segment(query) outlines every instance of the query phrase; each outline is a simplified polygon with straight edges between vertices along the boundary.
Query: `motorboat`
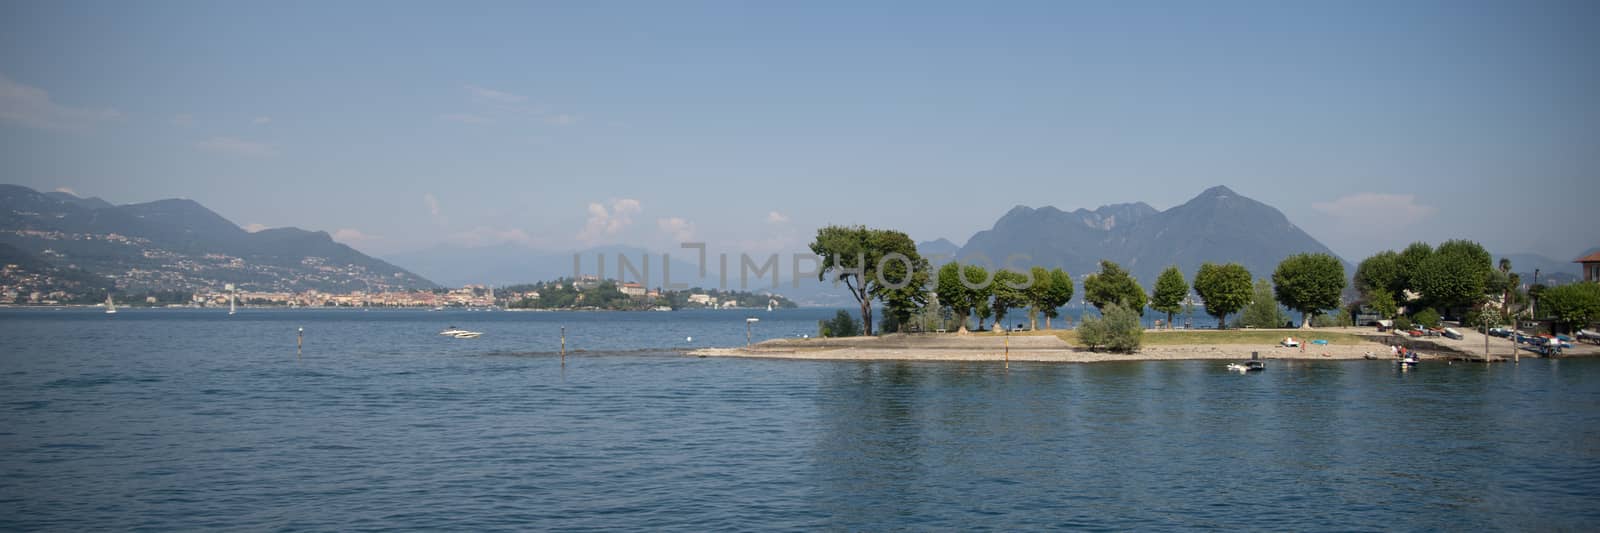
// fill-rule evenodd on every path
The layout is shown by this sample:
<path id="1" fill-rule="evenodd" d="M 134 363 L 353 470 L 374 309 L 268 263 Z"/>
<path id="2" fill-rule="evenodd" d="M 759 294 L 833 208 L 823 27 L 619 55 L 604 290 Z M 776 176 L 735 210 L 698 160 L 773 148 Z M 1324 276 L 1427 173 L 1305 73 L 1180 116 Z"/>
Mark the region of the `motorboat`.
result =
<path id="1" fill-rule="evenodd" d="M 449 336 L 455 336 L 464 333 L 472 333 L 471 331 L 463 329 L 458 328 L 454 326 L 450 326 L 442 331 L 438 335 Z"/>
<path id="2" fill-rule="evenodd" d="M 453 337 L 459 339 L 467 339 L 476 338 L 482 335 L 482 332 L 468 331 L 461 331 L 461 332 L 454 334 Z"/>
<path id="3" fill-rule="evenodd" d="M 1420 363 L 1420 359 L 1414 350 L 1413 352 L 1408 352 L 1407 355 L 1397 360 L 1398 366 L 1407 367 L 1414 366 Z"/>
<path id="4" fill-rule="evenodd" d="M 1227 369 L 1231 371 L 1235 371 L 1243 373 L 1250 372 L 1262 371 L 1266 368 L 1264 362 L 1259 360 L 1251 360 L 1235 363 L 1231 363 L 1227 365 Z"/>

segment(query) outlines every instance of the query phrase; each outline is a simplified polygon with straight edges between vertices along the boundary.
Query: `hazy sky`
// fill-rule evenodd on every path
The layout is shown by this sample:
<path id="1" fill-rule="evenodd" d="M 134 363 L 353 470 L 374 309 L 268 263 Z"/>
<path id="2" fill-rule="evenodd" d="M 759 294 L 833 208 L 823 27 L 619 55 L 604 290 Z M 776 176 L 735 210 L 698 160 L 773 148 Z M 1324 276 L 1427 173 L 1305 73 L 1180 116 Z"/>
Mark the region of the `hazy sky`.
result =
<path id="1" fill-rule="evenodd" d="M 1140 200 L 1165 210 L 1218 183 L 1284 210 L 1290 219 L 1351 261 L 1414 240 L 1475 239 L 1497 252 L 1538 252 L 1563 260 L 1600 242 L 1595 194 L 1600 160 L 1600 1 L 1439 2 L 840 2 L 419 3 L 385 2 L 0 2 L 0 181 L 99 196 L 116 203 L 192 197 L 241 225 L 319 228 L 364 251 L 383 254 L 438 245 L 513 242 L 550 250 L 618 243 L 660 247 L 688 238 L 746 251 L 799 250 L 819 224 L 854 223 L 903 229 L 920 241 L 945 236 L 960 243 L 1017 204 L 1074 208 Z"/>

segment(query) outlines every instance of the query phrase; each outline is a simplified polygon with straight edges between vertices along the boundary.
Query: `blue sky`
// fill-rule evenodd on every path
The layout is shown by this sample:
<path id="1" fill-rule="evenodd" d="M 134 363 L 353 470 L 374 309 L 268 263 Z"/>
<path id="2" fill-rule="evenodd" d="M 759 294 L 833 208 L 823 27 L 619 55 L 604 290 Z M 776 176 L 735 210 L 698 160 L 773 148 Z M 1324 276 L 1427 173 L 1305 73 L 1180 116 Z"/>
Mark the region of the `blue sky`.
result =
<path id="1" fill-rule="evenodd" d="M 0 5 L 0 181 L 100 196 L 118 204 L 181 196 L 195 199 L 242 225 L 320 228 L 365 251 L 386 255 L 450 242 L 473 245 L 508 243 L 550 250 L 619 243 L 664 248 L 686 237 L 741 251 L 797 251 L 820 224 L 855 223 L 903 229 L 920 241 L 945 236 L 960 243 L 1017 204 L 1074 208 L 1140 200 L 1165 210 L 1218 183 L 1281 209 L 1297 224 L 1352 261 L 1412 241 L 1470 237 L 1498 252 L 1537 252 L 1561 259 L 1600 243 L 1593 201 L 1600 159 L 1600 3 L 1590 2 L 1353 2 L 723 3 L 677 2 L 500 3 L 328 2 L 10 2 Z"/>

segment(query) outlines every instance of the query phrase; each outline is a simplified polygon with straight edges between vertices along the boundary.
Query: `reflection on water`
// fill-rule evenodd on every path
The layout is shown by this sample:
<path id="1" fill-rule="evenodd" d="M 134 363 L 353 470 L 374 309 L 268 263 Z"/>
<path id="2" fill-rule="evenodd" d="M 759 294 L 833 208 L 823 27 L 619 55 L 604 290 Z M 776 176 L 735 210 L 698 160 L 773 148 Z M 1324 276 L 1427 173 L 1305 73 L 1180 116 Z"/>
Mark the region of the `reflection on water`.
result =
<path id="1" fill-rule="evenodd" d="M 1387 362 L 1270 361 L 1266 372 L 1239 375 L 1208 361 L 1076 364 L 1000 363 L 827 362 L 688 358 L 650 347 L 659 339 L 688 334 L 743 338 L 720 314 L 514 315 L 480 319 L 495 333 L 476 344 L 438 338 L 431 313 L 326 313 L 271 315 L 234 321 L 185 313 L 105 316 L 0 312 L 0 529 L 580 529 L 1171 529 L 1384 530 L 1585 529 L 1600 521 L 1600 360 L 1526 361 L 1519 365 L 1426 365 L 1404 372 Z M 561 358 L 534 350 L 566 319 L 596 351 Z M 769 332 L 815 326 L 809 315 L 771 319 Z M 307 357 L 294 358 L 292 325 L 308 330 Z"/>

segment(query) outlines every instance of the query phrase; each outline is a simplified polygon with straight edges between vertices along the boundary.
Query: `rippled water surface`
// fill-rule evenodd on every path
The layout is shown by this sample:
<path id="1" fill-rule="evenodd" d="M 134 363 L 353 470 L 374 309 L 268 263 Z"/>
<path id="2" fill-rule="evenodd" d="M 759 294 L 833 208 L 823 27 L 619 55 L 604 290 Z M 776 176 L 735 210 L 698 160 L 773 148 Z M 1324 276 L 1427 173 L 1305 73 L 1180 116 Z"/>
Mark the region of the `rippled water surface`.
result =
<path id="1" fill-rule="evenodd" d="M 618 313 L 466 313 L 246 310 L 231 318 L 219 312 L 130 310 L 111 317 L 91 311 L 0 310 L 0 529 L 547 529 L 1008 529 L 1062 527 L 1091 529 L 1250 528 L 1277 530 L 1593 530 L 1600 521 L 1600 360 L 1525 361 L 1519 365 L 1428 365 L 1402 373 L 1386 362 L 1274 362 L 1260 375 L 1229 374 L 1219 362 L 1141 362 L 1086 364 L 870 363 L 691 358 L 674 351 L 687 346 L 742 344 L 746 333 L 742 312 Z M 755 339 L 811 333 L 829 311 L 792 310 L 758 314 Z M 480 339 L 455 341 L 435 334 L 447 324 L 486 332 Z M 556 356 L 563 324 L 575 354 Z M 304 355 L 294 354 L 297 327 L 307 329 Z"/>

